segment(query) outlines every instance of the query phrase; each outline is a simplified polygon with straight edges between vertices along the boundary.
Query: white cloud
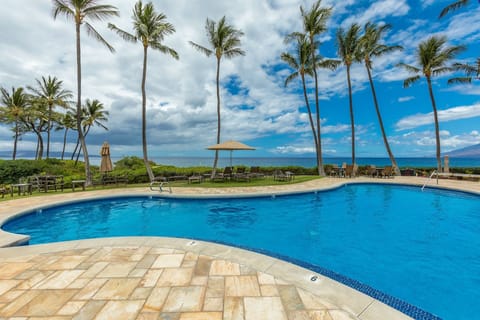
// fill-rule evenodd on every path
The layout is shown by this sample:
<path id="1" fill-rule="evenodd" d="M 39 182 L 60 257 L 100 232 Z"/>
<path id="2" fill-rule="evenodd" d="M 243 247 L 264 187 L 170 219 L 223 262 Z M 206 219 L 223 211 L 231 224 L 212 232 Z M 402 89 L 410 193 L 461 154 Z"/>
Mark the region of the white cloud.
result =
<path id="1" fill-rule="evenodd" d="M 316 148 L 312 147 L 298 146 L 287 145 L 285 146 L 278 146 L 274 149 L 270 151 L 273 153 L 280 154 L 299 154 L 314 153 Z"/>
<path id="2" fill-rule="evenodd" d="M 348 18 L 343 21 L 342 26 L 347 27 L 353 23 L 357 23 L 362 25 L 369 21 L 377 21 L 382 19 L 388 16 L 404 16 L 409 12 L 410 8 L 406 0 L 382 0 L 378 1 L 374 1 L 365 11 L 356 15 L 352 15 Z"/>
<path id="3" fill-rule="evenodd" d="M 398 102 L 402 103 L 403 102 L 411 101 L 412 100 L 416 98 L 413 96 L 403 96 L 405 97 L 400 97 L 398 98 Z"/>
<path id="4" fill-rule="evenodd" d="M 446 122 L 455 120 L 472 118 L 480 116 L 480 103 L 475 105 L 454 107 L 449 109 L 438 111 L 438 116 L 439 122 Z M 427 114 L 418 114 L 410 116 L 405 117 L 399 120 L 395 125 L 397 131 L 412 129 L 421 126 L 434 123 L 433 112 L 431 112 Z"/>

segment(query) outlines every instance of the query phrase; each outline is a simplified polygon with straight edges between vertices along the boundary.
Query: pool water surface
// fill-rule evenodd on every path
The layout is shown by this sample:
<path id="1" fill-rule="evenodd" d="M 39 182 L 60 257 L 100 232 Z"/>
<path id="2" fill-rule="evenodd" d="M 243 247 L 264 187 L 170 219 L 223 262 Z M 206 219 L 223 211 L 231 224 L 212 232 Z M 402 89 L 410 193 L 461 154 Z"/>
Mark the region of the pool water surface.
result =
<path id="1" fill-rule="evenodd" d="M 480 214 L 480 197 L 471 194 L 426 188 L 422 193 L 418 187 L 365 184 L 345 186 L 334 190 L 288 196 L 218 199 L 180 199 L 149 197 L 115 198 L 76 203 L 40 210 L 7 223 L 1 228 L 7 231 L 31 235 L 30 244 L 110 236 L 161 236 L 193 238 L 220 242 L 275 254 L 331 270 L 412 304 L 445 319 L 469 319 L 480 312 Z"/>

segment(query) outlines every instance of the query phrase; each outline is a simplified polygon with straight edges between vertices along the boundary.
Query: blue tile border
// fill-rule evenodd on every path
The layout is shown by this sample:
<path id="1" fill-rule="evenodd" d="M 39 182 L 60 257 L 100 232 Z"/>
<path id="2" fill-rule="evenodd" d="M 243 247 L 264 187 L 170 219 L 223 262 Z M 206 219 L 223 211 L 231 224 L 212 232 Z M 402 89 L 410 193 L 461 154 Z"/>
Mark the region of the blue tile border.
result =
<path id="1" fill-rule="evenodd" d="M 209 240 L 210 239 L 197 239 L 197 240 L 210 242 L 234 247 L 262 254 L 295 264 L 332 279 L 367 295 L 417 320 L 441 320 L 443 319 L 409 303 L 400 299 L 387 294 L 368 285 L 343 275 L 322 267 L 286 256 L 271 252 L 267 250 L 247 247 L 226 242 Z"/>

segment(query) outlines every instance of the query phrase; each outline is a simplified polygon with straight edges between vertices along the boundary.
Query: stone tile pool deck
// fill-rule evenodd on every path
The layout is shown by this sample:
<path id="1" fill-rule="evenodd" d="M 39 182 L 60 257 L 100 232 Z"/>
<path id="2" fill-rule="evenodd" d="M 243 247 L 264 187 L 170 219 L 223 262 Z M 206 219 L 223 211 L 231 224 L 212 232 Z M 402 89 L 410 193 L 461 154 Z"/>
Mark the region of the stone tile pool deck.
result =
<path id="1" fill-rule="evenodd" d="M 411 319 L 400 312 L 366 295 L 326 277 L 287 262 L 256 253 L 232 247 L 206 242 L 175 238 L 147 237 L 127 237 L 84 240 L 0 249 L 0 319 L 51 319 L 55 320 L 72 319 L 84 320 L 89 319 L 238 320 L 284 320 Z M 376 182 L 424 185 L 426 178 L 398 177 L 394 179 L 375 179 L 361 178 L 351 179 L 325 178 L 297 184 L 260 187 L 228 188 L 173 188 L 172 196 L 191 196 L 277 194 L 328 189 L 345 183 Z M 39 207 L 74 200 L 117 195 L 150 195 L 159 193 L 146 188 L 128 188 L 22 197 L 2 202 L 0 206 L 0 222 L 17 213 Z M 480 183 L 454 180 L 439 180 L 439 186 L 460 190 L 480 193 Z M 19 238 L 1 232 L 0 246 L 5 246 Z M 436 186 L 435 180 L 430 180 L 427 186 Z M 311 281 L 313 275 L 317 280 Z"/>

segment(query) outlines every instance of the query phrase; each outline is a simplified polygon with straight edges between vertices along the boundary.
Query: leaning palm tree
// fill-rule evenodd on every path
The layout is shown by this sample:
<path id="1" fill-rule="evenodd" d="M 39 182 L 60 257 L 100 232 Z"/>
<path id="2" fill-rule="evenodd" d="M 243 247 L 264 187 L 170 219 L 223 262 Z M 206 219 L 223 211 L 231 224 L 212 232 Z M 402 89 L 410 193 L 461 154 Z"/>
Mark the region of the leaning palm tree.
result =
<path id="1" fill-rule="evenodd" d="M 456 11 L 457 10 L 468 5 L 471 2 L 468 0 L 458 0 L 460 1 L 456 1 L 446 6 L 441 12 L 439 16 L 440 19 L 450 12 Z"/>
<path id="2" fill-rule="evenodd" d="M 5 123 L 14 123 L 14 144 L 12 158 L 14 160 L 16 159 L 16 155 L 17 147 L 18 140 L 21 134 L 21 118 L 25 111 L 29 103 L 28 95 L 24 91 L 23 87 L 16 88 L 12 87 L 11 95 L 4 87 L 0 88 L 1 94 L 1 100 L 2 105 L 0 108 L 0 117 Z"/>
<path id="3" fill-rule="evenodd" d="M 190 43 L 195 49 L 209 57 L 215 55 L 217 64 L 216 73 L 217 114 L 217 144 L 220 144 L 221 123 L 220 104 L 220 64 L 222 57 L 231 58 L 241 55 L 245 55 L 245 53 L 240 47 L 240 38 L 244 33 L 240 30 L 235 29 L 235 28 L 227 23 L 224 15 L 217 23 L 207 18 L 205 27 L 208 40 L 211 47 L 209 48 L 190 41 Z M 218 150 L 216 150 L 212 173 L 212 178 L 215 174 L 218 160 Z"/>
<path id="4" fill-rule="evenodd" d="M 360 55 L 364 62 L 367 72 L 372 93 L 373 100 L 383 138 L 386 149 L 392 165 L 395 169 L 395 174 L 400 176 L 400 171 L 395 158 L 392 152 L 388 141 L 379 107 L 371 71 L 372 69 L 372 57 L 379 57 L 397 50 L 403 50 L 403 47 L 399 46 L 390 46 L 380 43 L 383 34 L 391 28 L 390 24 L 385 24 L 381 26 L 376 26 L 378 25 L 369 22 L 364 27 L 364 33 L 360 40 Z"/>
<path id="5" fill-rule="evenodd" d="M 55 20 L 59 15 L 63 15 L 68 19 L 73 20 L 75 24 L 76 36 L 77 91 L 76 112 L 76 120 L 79 140 L 81 144 L 84 155 L 86 182 L 86 186 L 91 185 L 92 178 L 91 177 L 90 167 L 87 148 L 83 132 L 81 127 L 82 115 L 81 88 L 81 57 L 80 34 L 80 28 L 83 24 L 87 30 L 87 34 L 92 36 L 97 40 L 108 48 L 111 52 L 115 52 L 113 48 L 95 29 L 87 20 L 104 20 L 111 17 L 120 15 L 117 8 L 111 5 L 107 5 L 97 4 L 102 0 L 53 0 L 53 16 Z"/>
<path id="6" fill-rule="evenodd" d="M 58 106 L 66 108 L 68 104 L 68 100 L 72 98 L 73 96 L 71 92 L 62 88 L 63 82 L 59 80 L 55 77 L 48 76 L 48 78 L 42 77 L 41 81 L 38 79 L 36 79 L 37 84 L 37 88 L 31 87 L 29 85 L 28 89 L 34 92 L 39 100 L 44 103 L 48 106 L 47 117 L 47 145 L 46 158 L 49 159 L 50 149 L 50 143 L 52 124 L 52 119 L 54 108 Z"/>
<path id="7" fill-rule="evenodd" d="M 359 43 L 360 37 L 359 35 L 360 27 L 358 24 L 354 23 L 346 30 L 339 28 L 336 35 L 337 40 L 338 54 L 346 68 L 348 86 L 349 98 L 349 103 L 351 126 L 352 160 L 352 164 L 355 164 L 355 129 L 354 120 L 353 103 L 351 79 L 350 70 L 352 63 L 360 61 L 360 57 L 359 53 L 360 47 Z"/>
<path id="8" fill-rule="evenodd" d="M 306 11 L 301 5 L 300 9 L 303 20 L 304 31 L 307 33 L 311 46 L 310 48 L 312 61 L 316 61 L 316 52 L 319 45 L 314 45 L 316 42 L 316 38 L 322 34 L 327 30 L 326 24 L 332 13 L 332 8 L 321 7 L 321 0 L 319 0 L 311 6 L 310 11 Z M 313 72 L 315 84 L 316 125 L 317 127 L 316 137 L 317 151 L 317 162 L 318 174 L 324 177 L 325 173 L 323 166 L 321 135 L 320 110 L 319 101 L 317 68 L 313 68 Z"/>
<path id="9" fill-rule="evenodd" d="M 148 159 L 146 131 L 146 89 L 147 57 L 148 48 L 150 47 L 163 53 L 168 54 L 177 60 L 179 57 L 176 51 L 162 43 L 166 35 L 174 34 L 175 30 L 173 25 L 166 21 L 166 16 L 162 13 L 156 13 L 151 1 L 144 6 L 140 0 L 135 5 L 132 16 L 134 28 L 134 35 L 120 29 L 113 24 L 109 24 L 108 27 L 119 35 L 125 40 L 131 42 L 141 42 L 144 51 L 143 62 L 143 69 L 141 89 L 142 91 L 142 132 L 143 154 L 144 162 L 150 181 L 155 178 Z"/>
<path id="10" fill-rule="evenodd" d="M 418 49 L 416 54 L 417 66 L 414 66 L 403 63 L 397 64 L 411 73 L 415 75 L 404 80 L 403 86 L 407 88 L 420 79 L 422 74 L 426 78 L 433 111 L 435 128 L 437 168 L 438 172 L 441 172 L 442 168 L 441 161 L 440 134 L 437 110 L 436 104 L 432 87 L 431 78 L 454 70 L 452 66 L 447 66 L 448 62 L 453 59 L 456 55 L 465 50 L 465 46 L 447 46 L 447 38 L 443 36 L 432 36 L 419 44 Z"/>

